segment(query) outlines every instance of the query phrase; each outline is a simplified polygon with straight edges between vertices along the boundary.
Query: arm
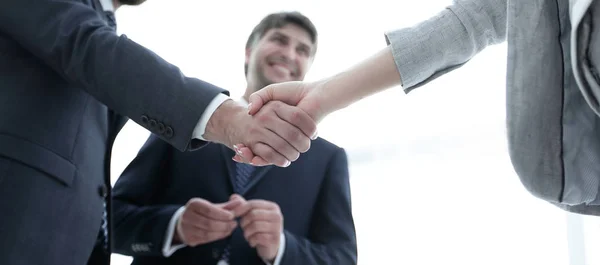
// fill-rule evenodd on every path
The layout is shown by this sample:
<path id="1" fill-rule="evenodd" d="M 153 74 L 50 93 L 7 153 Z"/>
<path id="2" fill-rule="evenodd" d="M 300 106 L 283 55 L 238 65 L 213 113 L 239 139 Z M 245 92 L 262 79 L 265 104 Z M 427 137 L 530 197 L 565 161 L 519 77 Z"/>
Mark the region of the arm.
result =
<path id="1" fill-rule="evenodd" d="M 228 93 L 222 89 L 197 79 L 185 77 L 180 70 L 153 53 L 124 36 L 118 36 L 99 16 L 86 0 L 4 0 L 0 5 L 0 33 L 12 38 L 26 50 L 38 58 L 69 83 L 81 88 L 105 105 L 148 129 L 181 151 L 198 147 L 205 142 L 198 140 L 192 140 L 194 130 L 199 122 L 204 110 L 217 95 Z"/>
<path id="2" fill-rule="evenodd" d="M 506 19 L 507 0 L 455 0 L 453 4 L 435 16 L 413 27 L 386 33 L 387 47 L 366 60 L 343 72 L 332 77 L 312 83 L 290 82 L 271 85 L 251 95 L 249 100 L 251 105 L 250 114 L 256 113 L 264 103 L 273 100 L 280 100 L 292 105 L 297 105 L 318 121 L 328 114 L 348 106 L 359 100 L 397 85 L 402 85 L 407 92 L 463 65 L 486 46 L 504 41 L 506 37 L 507 17 Z"/>
<path id="3" fill-rule="evenodd" d="M 330 161 L 328 171 L 321 188 L 310 230 L 309 238 L 300 237 L 285 231 L 285 249 L 280 265 L 323 264 L 345 264 L 349 265 L 357 263 L 357 247 L 355 230 L 351 206 L 351 199 L 347 158 L 343 149 L 339 149 Z"/>
<path id="4" fill-rule="evenodd" d="M 152 255 L 163 256 L 163 248 L 166 241 L 170 241 L 168 234 L 172 218 L 183 205 L 160 205 L 155 203 L 153 198 L 160 193 L 165 183 L 170 154 L 174 150 L 169 145 L 155 136 L 151 135 L 136 157 L 124 171 L 116 183 L 113 190 L 113 219 L 114 251 L 124 255 Z"/>

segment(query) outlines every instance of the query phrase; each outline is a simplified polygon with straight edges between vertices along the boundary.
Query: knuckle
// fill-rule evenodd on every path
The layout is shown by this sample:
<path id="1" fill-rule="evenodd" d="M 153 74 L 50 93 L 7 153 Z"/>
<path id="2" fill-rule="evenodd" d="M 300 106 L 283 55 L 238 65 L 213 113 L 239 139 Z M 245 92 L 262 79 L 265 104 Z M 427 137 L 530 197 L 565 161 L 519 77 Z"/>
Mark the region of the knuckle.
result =
<path id="1" fill-rule="evenodd" d="M 291 129 L 287 131 L 286 136 L 288 139 L 289 140 L 295 143 L 302 143 L 302 142 L 304 139 L 303 135 L 300 131 L 292 129 Z"/>
<path id="2" fill-rule="evenodd" d="M 291 111 L 290 115 L 290 119 L 291 123 L 296 124 L 298 124 L 301 120 L 302 113 L 297 109 L 295 109 Z"/>
<path id="3" fill-rule="evenodd" d="M 267 151 L 269 152 L 265 152 L 264 155 L 260 155 L 268 161 L 272 163 L 278 163 L 282 162 L 280 161 L 281 159 L 272 151 Z"/>
<path id="4" fill-rule="evenodd" d="M 247 130 L 248 133 L 252 138 L 256 138 L 257 136 L 262 134 L 262 129 L 257 126 L 250 126 Z"/>
<path id="5" fill-rule="evenodd" d="M 201 240 L 203 240 L 207 238 L 208 236 L 208 232 L 206 230 L 203 230 L 199 231 L 198 235 L 198 239 Z"/>
<path id="6" fill-rule="evenodd" d="M 270 122 L 271 118 L 272 119 L 271 115 L 270 115 L 266 113 L 263 113 L 261 114 L 256 117 L 259 123 L 265 124 L 266 123 Z"/>
<path id="7" fill-rule="evenodd" d="M 288 143 L 282 140 L 278 141 L 277 141 L 273 144 L 275 145 L 274 147 L 278 150 L 283 150 L 281 151 L 285 150 L 290 149 Z"/>
<path id="8" fill-rule="evenodd" d="M 209 221 L 208 220 L 206 226 L 208 230 L 212 231 L 216 230 L 216 226 L 215 222 Z"/>
<path id="9" fill-rule="evenodd" d="M 207 207 L 204 209 L 204 213 L 207 215 L 211 215 L 215 212 L 214 211 L 211 207 Z"/>

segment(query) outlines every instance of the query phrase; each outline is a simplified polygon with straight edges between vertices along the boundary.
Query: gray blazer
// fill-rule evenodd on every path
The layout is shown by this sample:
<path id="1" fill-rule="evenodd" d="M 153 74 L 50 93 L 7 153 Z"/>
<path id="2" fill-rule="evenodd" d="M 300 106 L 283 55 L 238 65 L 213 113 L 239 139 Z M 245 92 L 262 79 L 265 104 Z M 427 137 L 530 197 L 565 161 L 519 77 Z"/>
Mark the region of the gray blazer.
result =
<path id="1" fill-rule="evenodd" d="M 600 63 L 600 45 L 599 30 L 592 31 L 589 26 L 600 3 L 596 1 L 532 0 L 522 1 L 500 0 L 456 0 L 453 4 L 432 18 L 410 28 L 387 32 L 386 39 L 391 49 L 406 92 L 421 86 L 443 74 L 460 67 L 487 46 L 507 41 L 508 49 L 506 85 L 507 123 L 509 150 L 512 163 L 524 186 L 534 195 L 569 211 L 587 214 L 599 215 L 600 159 L 600 122 L 598 115 L 598 80 L 594 66 Z M 573 70 L 574 66 L 584 70 L 578 72 Z M 584 6 L 575 10 L 575 5 Z M 571 21 L 575 26 L 572 30 Z"/>
<path id="2" fill-rule="evenodd" d="M 99 231 L 103 209 L 103 197 L 110 197 L 110 152 L 114 139 L 128 117 L 181 151 L 200 147 L 204 142 L 191 140 L 193 131 L 209 101 L 224 90 L 199 80 L 185 77 L 179 69 L 126 37 L 115 34 L 114 23 L 104 14 L 97 0 L 3 0 L 0 4 L 0 264 L 21 265 L 84 265 L 93 250 Z"/>

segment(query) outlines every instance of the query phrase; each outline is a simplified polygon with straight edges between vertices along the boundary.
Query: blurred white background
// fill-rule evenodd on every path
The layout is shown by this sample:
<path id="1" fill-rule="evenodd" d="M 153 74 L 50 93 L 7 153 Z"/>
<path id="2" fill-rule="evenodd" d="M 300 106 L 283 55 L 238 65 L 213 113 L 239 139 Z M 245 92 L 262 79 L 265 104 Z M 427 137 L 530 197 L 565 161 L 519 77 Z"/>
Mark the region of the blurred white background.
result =
<path id="1" fill-rule="evenodd" d="M 600 222 L 595 218 L 570 215 L 532 196 L 523 188 L 510 163 L 505 136 L 505 86 L 506 44 L 489 47 L 466 65 L 407 95 L 398 87 L 364 100 L 329 117 L 319 125 L 319 135 L 345 148 L 350 158 L 353 210 L 357 232 L 359 265 L 383 264 L 494 264 L 593 265 L 600 264 Z M 410 26 L 433 15 L 449 4 L 450 0 L 404 1 L 373 0 L 350 3 L 342 0 L 303 1 L 273 0 L 238 1 L 151 0 L 139 7 L 123 7 L 117 11 L 118 31 L 155 52 L 170 62 L 180 67 L 186 75 L 196 77 L 230 90 L 233 97 L 240 97 L 245 87 L 243 68 L 245 42 L 253 27 L 268 13 L 285 10 L 297 10 L 308 16 L 315 24 L 319 33 L 319 47 L 314 64 L 305 80 L 314 80 L 337 73 L 363 60 L 385 46 L 384 31 Z M 112 172 L 114 183 L 122 171 L 134 157 L 148 135 L 146 130 L 130 121 L 118 137 L 113 151 Z M 132 258 L 114 254 L 113 263 L 119 265 L 129 264 Z"/>

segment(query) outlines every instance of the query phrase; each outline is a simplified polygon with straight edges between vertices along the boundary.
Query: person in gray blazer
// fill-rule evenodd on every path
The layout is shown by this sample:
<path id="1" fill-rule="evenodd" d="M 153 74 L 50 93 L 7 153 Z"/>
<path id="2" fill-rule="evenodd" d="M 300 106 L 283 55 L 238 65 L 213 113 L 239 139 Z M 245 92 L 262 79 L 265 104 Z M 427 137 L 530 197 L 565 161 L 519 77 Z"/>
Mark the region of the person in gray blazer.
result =
<path id="1" fill-rule="evenodd" d="M 274 84 L 250 96 L 251 108 L 249 113 L 255 113 L 268 100 L 279 100 L 304 109 L 317 121 L 334 111 L 344 108 L 361 99 L 399 84 L 407 94 L 444 74 L 459 68 L 488 46 L 507 41 L 508 51 L 506 85 L 507 118 L 509 153 L 515 170 L 527 190 L 538 197 L 568 211 L 583 214 L 600 215 L 600 126 L 600 76 L 597 69 L 600 64 L 600 29 L 593 26 L 600 24 L 600 1 L 580 0 L 531 0 L 523 1 L 501 0 L 455 0 L 452 5 L 430 18 L 412 27 L 386 32 L 385 37 L 388 46 L 363 62 L 337 75 L 311 83 L 295 82 Z M 265 162 L 260 155 L 253 154 L 250 149 L 242 148 L 242 155 L 236 156 L 236 160 L 260 164 Z"/>
<path id="2" fill-rule="evenodd" d="M 143 0 L 5 0 L 0 3 L 0 265 L 82 265 L 90 258 L 90 264 L 109 264 L 110 244 L 110 153 L 115 137 L 128 118 L 144 127 L 180 152 L 199 149 L 209 141 L 219 143 L 231 148 L 239 142 L 253 146 L 255 152 L 265 154 L 274 165 L 286 166 L 309 148 L 316 126 L 310 117 L 297 107 L 272 107 L 257 117 L 248 116 L 246 108 L 230 99 L 226 90 L 194 78 L 184 76 L 178 68 L 123 35 L 116 35 L 113 11 L 122 4 L 139 5 Z"/>

